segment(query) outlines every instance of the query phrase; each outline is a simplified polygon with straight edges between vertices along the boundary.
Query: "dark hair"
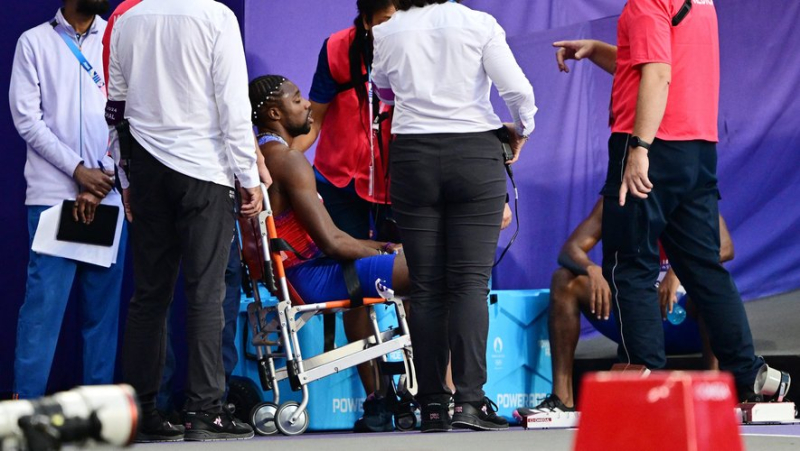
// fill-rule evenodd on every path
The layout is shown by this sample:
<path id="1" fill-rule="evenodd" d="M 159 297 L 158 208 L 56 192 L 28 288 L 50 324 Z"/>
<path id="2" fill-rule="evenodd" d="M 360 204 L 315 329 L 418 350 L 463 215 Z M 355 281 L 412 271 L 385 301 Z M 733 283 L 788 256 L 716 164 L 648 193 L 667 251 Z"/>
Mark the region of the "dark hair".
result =
<path id="1" fill-rule="evenodd" d="M 413 7 L 422 7 L 434 4 L 440 4 L 448 2 L 450 0 L 393 0 L 395 6 L 397 10 L 406 11 Z"/>
<path id="2" fill-rule="evenodd" d="M 371 66 L 373 55 L 372 44 L 368 36 L 368 33 L 364 26 L 364 21 L 362 17 L 371 23 L 375 15 L 379 12 L 388 8 L 393 5 L 393 0 L 357 0 L 357 4 L 358 16 L 354 19 L 355 31 L 355 37 L 349 48 L 350 79 L 354 86 L 359 102 L 368 102 L 367 96 L 367 92 L 363 78 L 362 65 L 367 68 Z"/>
<path id="3" fill-rule="evenodd" d="M 252 115 L 251 119 L 254 124 L 257 122 L 258 112 L 264 105 L 274 104 L 278 98 L 277 94 L 279 93 L 282 86 L 288 79 L 279 75 L 265 75 L 254 79 L 249 85 L 249 95 L 252 111 Z"/>

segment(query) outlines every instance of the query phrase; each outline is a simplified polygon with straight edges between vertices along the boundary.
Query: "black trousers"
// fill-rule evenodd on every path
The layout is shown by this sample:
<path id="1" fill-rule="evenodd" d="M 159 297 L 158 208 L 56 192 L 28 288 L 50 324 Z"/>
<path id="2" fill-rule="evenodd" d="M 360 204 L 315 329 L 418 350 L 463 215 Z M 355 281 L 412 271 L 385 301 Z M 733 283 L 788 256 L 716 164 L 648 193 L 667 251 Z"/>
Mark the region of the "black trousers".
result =
<path id="1" fill-rule="evenodd" d="M 665 141 L 656 139 L 649 153 L 649 177 L 654 187 L 645 200 L 628 195 L 625 207 L 620 207 L 618 194 L 627 157 L 629 135 L 616 133 L 609 139 L 609 161 L 607 177 L 603 192 L 604 198 L 602 231 L 604 274 L 610 285 L 622 338 L 618 353 L 621 361 L 644 365 L 652 369 L 662 368 L 666 363 L 662 322 L 655 284 L 659 270 L 659 238 L 677 276 L 698 308 L 708 328 L 711 346 L 723 370 L 732 372 L 738 386 L 752 385 L 763 360 L 755 356 L 751 333 L 740 295 L 729 273 L 719 262 L 720 236 L 718 215 L 717 156 L 715 143 L 704 141 Z"/>
<path id="2" fill-rule="evenodd" d="M 143 413 L 153 412 L 165 357 L 167 312 L 172 299 L 179 268 L 183 269 L 187 302 L 186 320 L 188 355 L 188 370 L 185 411 L 219 410 L 225 387 L 225 376 L 221 349 L 223 326 L 222 302 L 225 295 L 225 271 L 229 258 L 234 225 L 234 191 L 228 187 L 188 177 L 163 165 L 136 143 L 133 147 L 131 166 L 131 207 L 134 218 L 131 227 L 132 246 L 136 288 L 129 308 L 123 348 L 123 379 L 136 389 Z"/>
<path id="3" fill-rule="evenodd" d="M 461 134 L 398 135 L 391 148 L 391 197 L 394 216 L 400 229 L 412 284 L 410 325 L 419 389 L 418 394 L 423 400 L 449 396 L 444 376 L 449 359 L 452 363 L 452 374 L 456 389 L 455 402 L 479 401 L 484 398 L 483 386 L 486 381 L 486 345 L 488 330 L 488 284 L 499 234 L 506 190 L 505 173 L 500 142 L 493 132 Z"/>

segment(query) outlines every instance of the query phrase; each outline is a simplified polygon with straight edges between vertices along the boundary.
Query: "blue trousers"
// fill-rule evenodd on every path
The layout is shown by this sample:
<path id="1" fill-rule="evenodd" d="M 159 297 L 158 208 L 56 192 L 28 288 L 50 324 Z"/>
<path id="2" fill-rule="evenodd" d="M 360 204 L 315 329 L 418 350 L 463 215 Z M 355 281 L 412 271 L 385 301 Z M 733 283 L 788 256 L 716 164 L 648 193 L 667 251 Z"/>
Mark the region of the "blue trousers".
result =
<path id="1" fill-rule="evenodd" d="M 81 330 L 83 341 L 83 385 L 106 384 L 113 381 L 118 334 L 120 295 L 127 239 L 127 231 L 124 223 L 117 259 L 118 263 L 106 268 L 73 260 L 30 252 L 28 267 L 25 300 L 19 312 L 14 370 L 14 392 L 22 399 L 38 398 L 45 393 L 61 326 L 73 283 L 78 283 L 82 325 Z M 29 245 L 33 240 L 41 213 L 51 207 L 43 206 L 28 206 Z"/>

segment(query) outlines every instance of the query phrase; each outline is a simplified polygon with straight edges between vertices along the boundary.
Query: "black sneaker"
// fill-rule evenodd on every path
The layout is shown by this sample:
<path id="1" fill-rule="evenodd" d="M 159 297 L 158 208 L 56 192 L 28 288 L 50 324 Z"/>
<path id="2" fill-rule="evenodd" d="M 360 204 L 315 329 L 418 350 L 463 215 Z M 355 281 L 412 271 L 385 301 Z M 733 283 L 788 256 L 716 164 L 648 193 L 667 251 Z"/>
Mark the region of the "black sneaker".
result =
<path id="1" fill-rule="evenodd" d="M 489 431 L 492 430 L 503 430 L 509 427 L 508 421 L 504 418 L 496 415 L 498 408 L 496 404 L 485 396 L 482 401 L 472 403 L 468 402 L 456 403 L 452 423 L 453 427 L 458 428 Z"/>
<path id="2" fill-rule="evenodd" d="M 452 430 L 451 419 L 449 412 L 449 400 L 437 401 L 422 403 L 421 408 L 421 432 L 446 432 Z"/>
<path id="3" fill-rule="evenodd" d="M 520 421 L 528 416 L 538 412 L 576 412 L 576 407 L 567 407 L 556 394 L 549 394 L 540 404 L 532 408 L 519 408 L 514 411 L 514 417 L 520 420 Z"/>
<path id="4" fill-rule="evenodd" d="M 392 420 L 394 415 L 388 408 L 386 398 L 378 398 L 372 395 L 363 402 L 364 415 L 355 422 L 354 427 L 354 432 L 392 432 L 394 428 Z"/>
<path id="5" fill-rule="evenodd" d="M 148 414 L 143 414 L 140 421 L 137 433 L 134 439 L 134 443 L 174 442 L 184 441 L 184 427 L 178 424 L 173 424 L 162 416 L 159 412 L 155 411 Z"/>
<path id="6" fill-rule="evenodd" d="M 185 441 L 209 441 L 232 440 L 244 440 L 254 437 L 253 429 L 247 424 L 239 421 L 234 417 L 232 410 L 226 406 L 222 411 L 218 412 L 205 411 L 189 412 L 185 412 L 184 420 L 186 429 L 185 436 Z"/>

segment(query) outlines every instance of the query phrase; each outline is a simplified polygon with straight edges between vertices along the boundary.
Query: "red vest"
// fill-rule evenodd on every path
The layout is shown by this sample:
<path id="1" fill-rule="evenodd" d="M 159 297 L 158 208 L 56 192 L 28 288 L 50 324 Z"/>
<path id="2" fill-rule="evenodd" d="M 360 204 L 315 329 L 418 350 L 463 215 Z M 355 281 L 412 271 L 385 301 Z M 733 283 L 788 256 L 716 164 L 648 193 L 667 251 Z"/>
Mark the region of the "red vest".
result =
<path id="1" fill-rule="evenodd" d="M 373 149 L 370 148 L 370 134 L 372 130 L 370 123 L 370 102 L 359 102 L 355 89 L 351 88 L 338 93 L 329 106 L 321 130 L 316 150 L 314 164 L 318 171 L 335 186 L 341 188 L 349 184 L 354 178 L 356 191 L 361 198 L 371 202 L 389 203 L 386 169 L 388 165 L 388 149 L 391 132 L 391 114 L 389 107 L 381 104 L 380 112 L 389 112 L 389 117 L 381 123 L 382 153 L 378 141 L 378 133 L 374 134 Z M 332 34 L 328 41 L 327 48 L 330 71 L 333 78 L 339 85 L 346 85 L 351 82 L 349 57 L 349 48 L 355 36 L 355 26 Z M 372 183 L 372 195 L 369 194 Z"/>

